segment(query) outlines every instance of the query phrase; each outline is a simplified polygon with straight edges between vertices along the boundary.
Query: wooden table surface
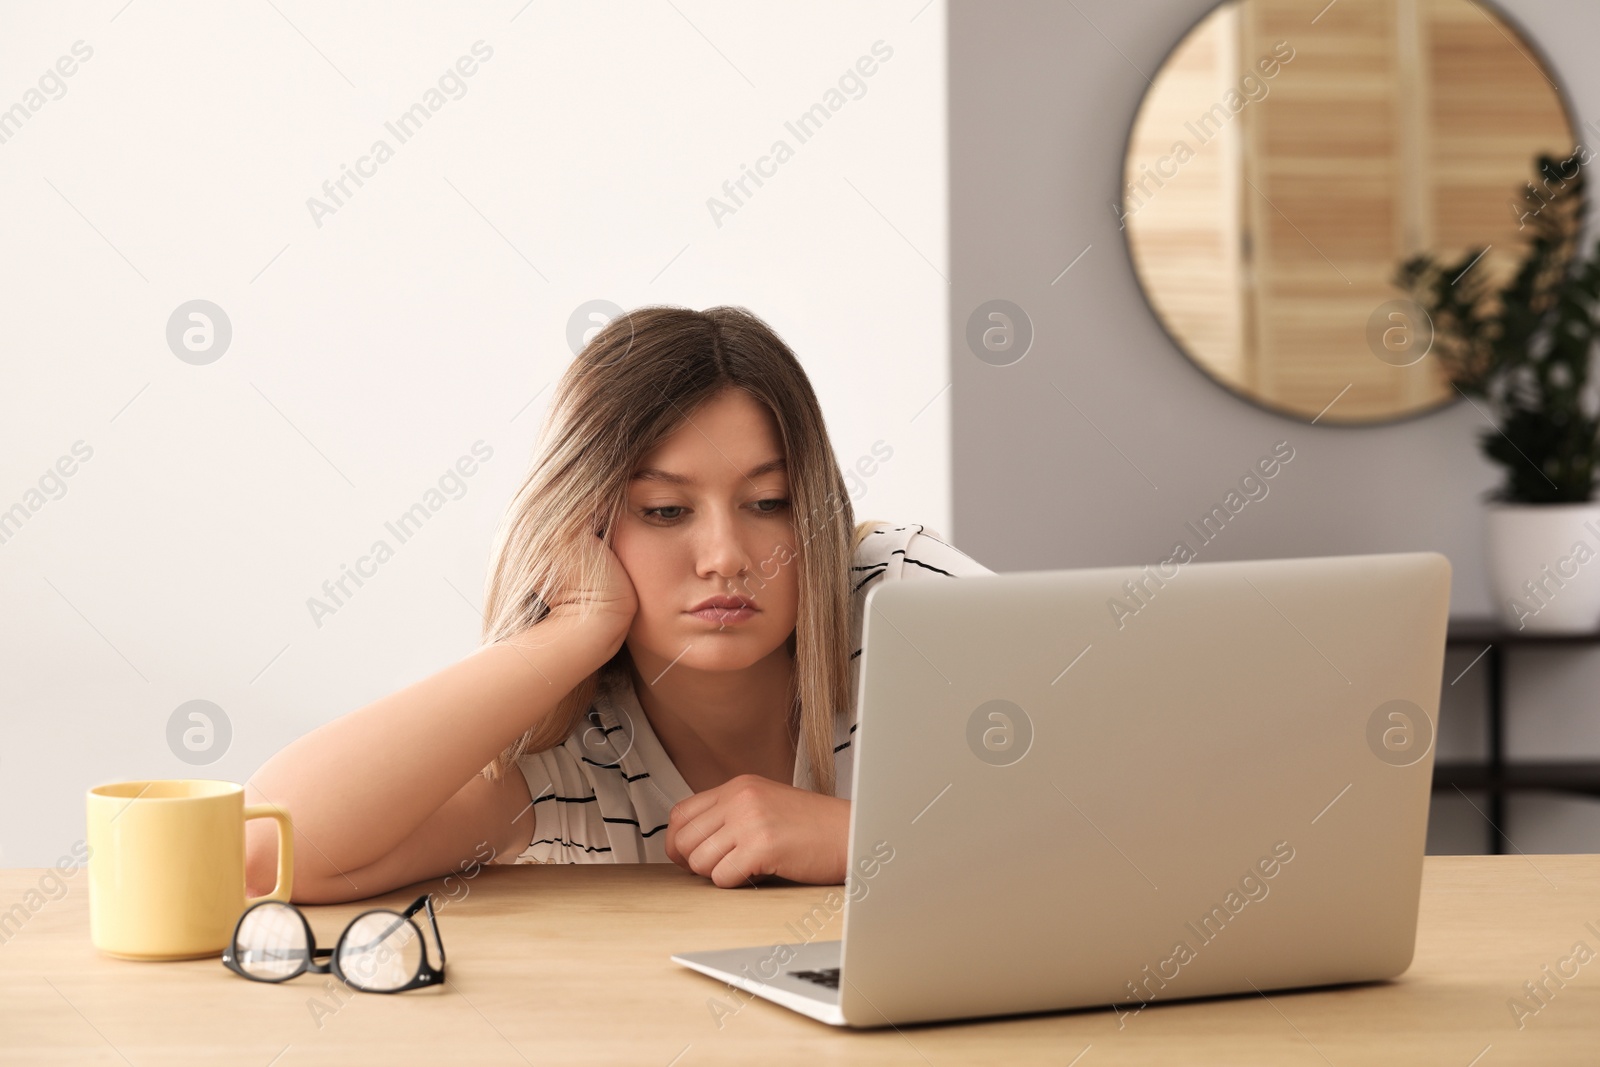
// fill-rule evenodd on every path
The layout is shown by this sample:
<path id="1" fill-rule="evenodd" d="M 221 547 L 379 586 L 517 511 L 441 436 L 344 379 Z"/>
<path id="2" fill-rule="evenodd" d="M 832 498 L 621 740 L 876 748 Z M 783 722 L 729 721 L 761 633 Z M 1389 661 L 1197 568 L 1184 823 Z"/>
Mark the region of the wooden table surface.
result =
<path id="1" fill-rule="evenodd" d="M 875 1031 L 841 1031 L 743 994 L 669 961 L 671 952 L 793 940 L 784 928 L 821 904 L 830 888 L 782 883 L 725 891 L 672 865 L 486 866 L 472 879 L 436 879 L 360 903 L 305 908 L 320 944 L 331 944 L 345 920 L 370 906 L 403 906 L 431 889 L 448 958 L 446 985 L 395 995 L 357 994 L 331 978 L 307 975 L 279 985 L 250 982 L 227 971 L 217 959 L 147 964 L 103 957 L 89 942 L 86 875 L 54 880 L 47 869 L 0 869 L 0 913 L 12 912 L 0 933 L 0 1062 L 35 1064 L 240 1064 L 279 1067 L 314 1064 L 524 1065 L 620 1063 L 661 1067 L 703 1064 L 862 1063 L 920 1066 L 960 1063 L 1143 1064 L 1309 1065 L 1395 1064 L 1487 1067 L 1600 1063 L 1600 958 L 1571 959 L 1578 942 L 1600 954 L 1600 855 L 1427 857 L 1415 962 L 1398 980 L 1338 988 L 1158 1004 L 1121 1021 L 1110 1008 Z M 1554 990 L 1542 1005 L 1525 997 L 1529 980 Z M 1544 967 L 1577 972 L 1558 988 Z M 1518 997 L 1530 1007 L 1519 1022 L 1509 1004 Z M 837 937 L 837 917 L 819 935 Z M 978 912 L 951 921 L 986 921 Z"/>

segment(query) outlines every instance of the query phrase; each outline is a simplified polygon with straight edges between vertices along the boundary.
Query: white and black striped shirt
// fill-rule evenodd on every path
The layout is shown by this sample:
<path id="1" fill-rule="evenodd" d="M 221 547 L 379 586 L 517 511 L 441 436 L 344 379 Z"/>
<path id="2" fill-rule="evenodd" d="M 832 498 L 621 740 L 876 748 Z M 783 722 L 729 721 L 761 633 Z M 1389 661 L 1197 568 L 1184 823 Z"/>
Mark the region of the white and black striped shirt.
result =
<path id="1" fill-rule="evenodd" d="M 668 862 L 664 841 L 670 808 L 693 793 L 664 750 L 639 703 L 630 679 L 625 675 L 600 690 L 593 705 L 559 746 L 520 757 L 518 764 L 527 781 L 536 814 L 535 838 L 514 862 Z M 863 538 L 852 561 L 851 685 L 858 686 L 864 602 L 869 588 L 884 581 L 956 577 L 993 573 L 920 524 L 875 523 Z M 852 781 L 854 717 L 835 718 L 835 796 L 848 797 Z M 803 749 L 797 753 L 793 786 L 812 789 L 809 767 Z"/>

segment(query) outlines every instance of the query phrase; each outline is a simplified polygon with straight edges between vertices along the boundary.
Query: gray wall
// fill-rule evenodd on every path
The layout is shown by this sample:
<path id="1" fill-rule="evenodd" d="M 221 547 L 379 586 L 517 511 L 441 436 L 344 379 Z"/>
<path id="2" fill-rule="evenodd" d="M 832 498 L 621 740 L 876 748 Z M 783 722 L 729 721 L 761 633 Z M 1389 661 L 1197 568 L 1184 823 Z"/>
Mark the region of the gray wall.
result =
<path id="1" fill-rule="evenodd" d="M 1213 4 L 1208 0 L 1025 0 L 996 4 L 953 0 L 949 12 L 949 88 L 955 523 L 951 536 L 998 571 L 1143 563 L 1163 558 L 1186 522 L 1208 510 L 1258 458 L 1286 439 L 1296 457 L 1200 556 L 1208 560 L 1419 550 L 1442 551 L 1453 564 L 1452 613 L 1482 615 L 1492 610 L 1484 572 L 1482 495 L 1498 478 L 1476 449 L 1483 418 L 1465 402 L 1428 416 L 1374 429 L 1311 425 L 1272 414 L 1236 398 L 1205 376 L 1173 346 L 1142 297 L 1115 214 L 1125 141 L 1143 91 L 1174 44 Z M 1512 656 L 1509 666 L 1509 755 L 1527 758 L 1600 758 L 1600 653 L 1542 652 Z M 1523 1 L 1503 9 L 1548 55 L 1581 123 L 1600 101 L 1600 74 L 1587 51 L 1600 30 L 1600 8 L 1574 0 Z M 1600 803 L 1533 795 L 1512 802 L 1506 833 L 1523 852 L 1600 851 Z M 1024 308 L 1037 331 L 1031 352 L 1015 365 L 994 368 L 973 358 L 963 339 L 970 311 L 996 297 Z M 1446 666 L 1438 758 L 1460 758 L 1481 753 L 1483 664 L 1451 684 L 1473 656 L 1453 653 Z M 1435 797 L 1430 851 L 1465 852 L 1482 848 L 1483 820 L 1459 794 Z M 1326 0 L 1307 0 L 1307 24 Z"/>

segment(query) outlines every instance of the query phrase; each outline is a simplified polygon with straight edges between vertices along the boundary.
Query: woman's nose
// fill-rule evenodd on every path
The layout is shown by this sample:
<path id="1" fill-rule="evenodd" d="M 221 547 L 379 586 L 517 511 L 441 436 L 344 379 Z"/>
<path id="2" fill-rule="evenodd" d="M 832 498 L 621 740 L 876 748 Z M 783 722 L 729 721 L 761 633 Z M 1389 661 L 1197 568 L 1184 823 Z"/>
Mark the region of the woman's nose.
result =
<path id="1" fill-rule="evenodd" d="M 749 568 L 749 556 L 734 516 L 715 514 L 702 527 L 702 539 L 699 545 L 699 565 L 702 572 L 732 578 Z"/>

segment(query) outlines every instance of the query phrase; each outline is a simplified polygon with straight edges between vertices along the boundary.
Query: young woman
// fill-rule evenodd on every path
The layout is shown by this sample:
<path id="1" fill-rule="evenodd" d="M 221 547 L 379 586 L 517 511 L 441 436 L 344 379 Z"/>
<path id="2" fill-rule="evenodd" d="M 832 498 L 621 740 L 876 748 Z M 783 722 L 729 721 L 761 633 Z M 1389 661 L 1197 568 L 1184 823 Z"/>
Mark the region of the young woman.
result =
<path id="1" fill-rule="evenodd" d="M 826 885 L 845 881 L 856 674 L 865 594 L 876 582 L 991 573 L 920 525 L 857 521 L 811 385 L 794 355 L 768 326 L 744 309 L 646 307 L 618 317 L 594 336 L 559 381 L 530 469 L 497 532 L 489 578 L 482 647 L 461 661 L 308 733 L 269 759 L 246 784 L 247 803 L 277 803 L 294 817 L 295 902 L 324 903 L 361 899 L 482 862 L 672 862 L 728 888 L 769 876 Z M 271 889 L 277 846 L 266 819 L 248 823 L 248 887 L 253 896 Z"/>

